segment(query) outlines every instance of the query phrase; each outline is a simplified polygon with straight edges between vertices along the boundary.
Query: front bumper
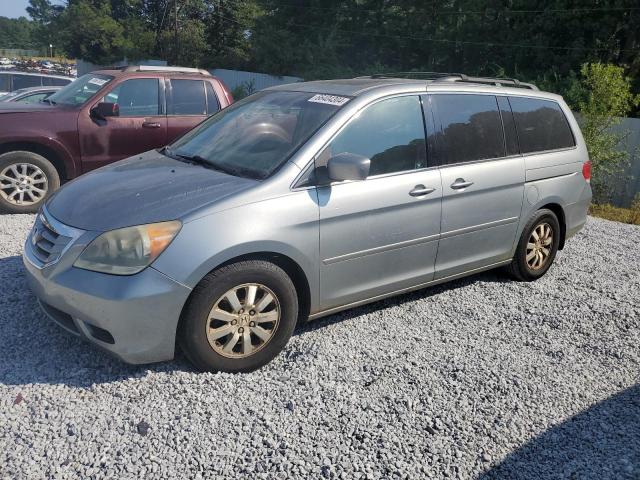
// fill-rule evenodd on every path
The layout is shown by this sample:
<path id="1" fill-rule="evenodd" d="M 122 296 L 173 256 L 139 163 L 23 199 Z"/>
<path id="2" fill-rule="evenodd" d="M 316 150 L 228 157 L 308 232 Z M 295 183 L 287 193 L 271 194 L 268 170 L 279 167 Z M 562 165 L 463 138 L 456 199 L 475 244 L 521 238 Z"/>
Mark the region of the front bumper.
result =
<path id="1" fill-rule="evenodd" d="M 43 265 L 34 253 L 30 238 L 26 241 L 23 257 L 28 283 L 40 302 L 45 313 L 63 328 L 93 343 L 128 363 L 139 364 L 170 360 L 174 355 L 176 330 L 181 311 L 191 290 L 150 267 L 133 276 L 118 276 L 82 270 L 72 266 L 76 258 L 95 235 L 88 232 L 75 241 L 56 263 Z"/>

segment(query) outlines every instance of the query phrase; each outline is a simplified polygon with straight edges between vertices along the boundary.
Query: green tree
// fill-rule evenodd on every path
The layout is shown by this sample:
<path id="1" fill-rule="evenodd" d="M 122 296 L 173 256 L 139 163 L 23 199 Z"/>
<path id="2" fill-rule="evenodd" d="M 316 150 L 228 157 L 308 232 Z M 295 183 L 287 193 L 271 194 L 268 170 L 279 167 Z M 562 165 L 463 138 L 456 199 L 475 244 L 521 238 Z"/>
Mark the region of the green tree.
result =
<path id="1" fill-rule="evenodd" d="M 50 44 L 58 43 L 58 37 L 56 29 L 56 21 L 64 10 L 63 6 L 52 4 L 50 0 L 29 0 L 29 5 L 26 9 L 29 16 L 33 19 L 34 25 L 34 30 L 33 35 L 34 45 L 43 49 L 47 49 Z"/>
<path id="2" fill-rule="evenodd" d="M 11 19 L 4 17 L 0 17 L 0 48 L 8 48 L 25 49 L 34 48 L 38 46 L 37 42 L 34 37 L 35 24 L 26 18 L 22 17 L 15 19 Z"/>
<path id="3" fill-rule="evenodd" d="M 60 26 L 60 36 L 67 52 L 70 56 L 98 64 L 108 64 L 122 59 L 126 54 L 127 49 L 130 45 L 124 35 L 124 29 L 121 23 L 112 18 L 112 12 L 111 5 L 107 2 L 84 0 L 79 0 L 71 2 L 56 21 L 56 25 Z"/>
<path id="4" fill-rule="evenodd" d="M 595 203 L 604 203 L 610 200 L 610 189 L 607 183 L 608 178 L 620 174 L 629 160 L 630 155 L 625 143 L 629 132 L 617 132 L 612 130 L 632 109 L 640 103 L 640 96 L 632 94 L 630 79 L 626 77 L 623 68 L 614 65 L 598 63 L 586 63 L 581 68 L 581 79 L 573 85 L 566 97 L 580 113 L 581 129 L 587 145 L 592 163 L 592 184 Z"/>

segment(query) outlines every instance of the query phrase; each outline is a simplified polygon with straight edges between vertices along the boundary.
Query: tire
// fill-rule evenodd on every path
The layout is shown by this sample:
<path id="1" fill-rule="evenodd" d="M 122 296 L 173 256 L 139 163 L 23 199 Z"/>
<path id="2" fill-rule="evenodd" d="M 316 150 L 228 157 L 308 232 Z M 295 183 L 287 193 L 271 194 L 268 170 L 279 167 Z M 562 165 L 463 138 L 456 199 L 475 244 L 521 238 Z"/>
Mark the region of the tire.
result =
<path id="1" fill-rule="evenodd" d="M 560 241 L 561 230 L 557 217 L 551 210 L 541 209 L 535 213 L 531 219 L 526 224 L 520 239 L 513 259 L 507 270 L 512 277 L 520 281 L 533 281 L 543 276 L 549 269 L 555 258 Z M 548 228 L 551 228 L 550 244 L 546 244 Z M 534 231 L 540 240 L 535 241 Z M 544 249 L 548 250 L 548 254 L 545 254 Z M 534 245 L 533 250 L 530 245 Z M 540 252 L 535 255 L 535 251 Z M 545 259 L 541 263 L 541 258 Z"/>
<path id="2" fill-rule="evenodd" d="M 298 314 L 298 299 L 296 290 L 289 276 L 279 267 L 267 261 L 252 260 L 238 262 L 220 268 L 208 274 L 194 290 L 182 314 L 178 336 L 180 346 L 187 357 L 201 371 L 240 373 L 253 371 L 265 365 L 278 355 L 290 338 L 296 326 Z M 268 301 L 267 293 L 275 299 L 264 307 L 260 301 Z M 227 296 L 233 290 L 235 294 L 235 303 L 232 295 Z M 250 345 L 245 344 L 245 337 L 249 338 Z M 250 290 L 254 288 L 252 303 Z M 266 341 L 266 332 L 271 334 Z"/>
<path id="3" fill-rule="evenodd" d="M 42 156 L 32 152 L 24 151 L 12 151 L 0 155 L 0 212 L 14 214 L 35 213 L 54 191 L 60 187 L 60 177 L 52 163 Z"/>

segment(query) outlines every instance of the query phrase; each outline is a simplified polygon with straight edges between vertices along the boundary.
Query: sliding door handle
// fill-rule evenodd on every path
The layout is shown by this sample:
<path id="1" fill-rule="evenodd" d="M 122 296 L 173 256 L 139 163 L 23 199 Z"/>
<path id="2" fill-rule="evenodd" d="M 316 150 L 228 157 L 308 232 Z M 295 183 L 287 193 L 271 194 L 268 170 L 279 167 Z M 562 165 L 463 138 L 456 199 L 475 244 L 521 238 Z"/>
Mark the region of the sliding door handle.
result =
<path id="1" fill-rule="evenodd" d="M 414 187 L 409 193 L 409 195 L 416 197 L 423 196 L 427 195 L 435 191 L 435 188 L 425 187 L 424 185 L 420 184 Z"/>
<path id="2" fill-rule="evenodd" d="M 459 178 L 449 186 L 453 189 L 458 190 L 466 188 L 474 184 L 474 182 L 466 181 L 462 178 Z"/>

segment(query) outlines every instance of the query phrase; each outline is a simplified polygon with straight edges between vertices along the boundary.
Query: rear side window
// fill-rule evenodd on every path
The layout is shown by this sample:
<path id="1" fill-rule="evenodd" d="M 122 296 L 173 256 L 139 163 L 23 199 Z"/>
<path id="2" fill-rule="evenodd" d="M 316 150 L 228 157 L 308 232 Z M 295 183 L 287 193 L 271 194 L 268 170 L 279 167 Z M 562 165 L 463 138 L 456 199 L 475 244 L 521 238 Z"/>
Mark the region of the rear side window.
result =
<path id="1" fill-rule="evenodd" d="M 426 166 L 426 153 L 424 127 L 421 104 L 418 96 L 407 96 L 383 100 L 366 108 L 341 131 L 321 154 L 316 162 L 317 166 L 324 166 L 329 157 L 342 153 L 351 153 L 367 157 L 371 160 L 369 176 L 412 170 Z"/>
<path id="2" fill-rule="evenodd" d="M 125 81 L 117 86 L 104 97 L 103 101 L 118 104 L 121 117 L 155 116 L 159 114 L 159 87 L 157 79 L 133 79 Z"/>
<path id="3" fill-rule="evenodd" d="M 522 153 L 531 153 L 573 147 L 575 142 L 567 120 L 563 112 L 557 102 L 550 100 L 516 97 L 509 98 L 515 120 L 520 146 Z"/>
<path id="4" fill-rule="evenodd" d="M 43 86 L 64 86 L 69 84 L 70 82 L 69 80 L 52 77 L 48 77 L 44 76 L 46 77 L 42 77 L 42 82 Z"/>
<path id="5" fill-rule="evenodd" d="M 496 97 L 489 95 L 446 94 L 431 95 L 430 102 L 434 114 L 435 128 L 434 134 L 438 159 L 441 165 L 453 164 L 471 161 L 505 157 L 505 146 L 502 125 Z"/>
<path id="6" fill-rule="evenodd" d="M 0 73 L 0 92 L 6 92 L 11 91 L 10 84 L 10 76 L 7 74 Z"/>
<path id="7" fill-rule="evenodd" d="M 13 74 L 13 90 L 16 90 L 30 87 L 41 86 L 42 80 L 40 76 L 32 75 L 25 75 Z"/>
<path id="8" fill-rule="evenodd" d="M 207 95 L 207 114 L 210 115 L 220 110 L 219 102 L 212 86 L 210 82 L 205 82 Z"/>
<path id="9" fill-rule="evenodd" d="M 204 84 L 203 80 L 177 80 L 171 79 L 172 95 L 172 108 L 170 113 L 174 115 L 207 115 L 207 107 Z"/>

